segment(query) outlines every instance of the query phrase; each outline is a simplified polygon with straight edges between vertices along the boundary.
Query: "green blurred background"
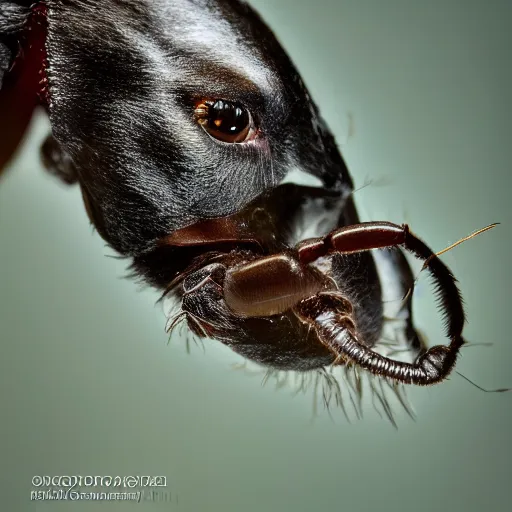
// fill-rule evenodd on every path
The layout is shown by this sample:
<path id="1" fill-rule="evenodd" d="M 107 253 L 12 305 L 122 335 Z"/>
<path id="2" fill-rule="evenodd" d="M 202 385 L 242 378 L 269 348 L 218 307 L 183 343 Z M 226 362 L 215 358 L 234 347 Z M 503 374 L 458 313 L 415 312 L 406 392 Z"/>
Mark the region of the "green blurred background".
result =
<path id="1" fill-rule="evenodd" d="M 262 388 L 260 378 L 232 368 L 238 357 L 213 341 L 187 355 L 183 339 L 175 335 L 168 345 L 162 308 L 154 305 L 159 295 L 123 278 L 127 262 L 105 257 L 114 253 L 90 229 L 77 188 L 66 189 L 43 171 L 37 151 L 49 125 L 38 115 L 31 132 L 0 182 L 0 510 L 8 512 L 39 510 L 117 510 L 246 511 L 445 511 L 510 510 L 512 394 L 483 394 L 456 375 L 445 384 L 408 393 L 419 418 L 414 422 L 397 409 L 398 431 L 367 406 L 365 419 L 348 424 L 339 411 L 323 412 L 312 422 L 312 395 L 292 397 L 291 389 L 274 390 L 272 382 Z M 374 184 L 355 194 L 363 218 L 409 223 L 436 250 L 491 222 L 502 221 L 500 227 L 450 252 L 445 259 L 460 280 L 468 311 L 467 339 L 476 342 L 492 342 L 494 346 L 467 348 L 457 369 L 487 388 L 512 385 L 509 296 L 512 280 L 509 264 L 512 234 L 510 196 L 512 3 L 508 0 L 454 0 L 425 2 L 400 0 L 252 0 L 295 61 L 337 138 L 358 186 L 373 178 Z M 33 475 L 165 475 L 169 486 L 143 504 L 111 503 L 30 502 Z M 415 305 L 418 326 L 436 343 L 441 326 L 427 286 L 421 286 Z"/>

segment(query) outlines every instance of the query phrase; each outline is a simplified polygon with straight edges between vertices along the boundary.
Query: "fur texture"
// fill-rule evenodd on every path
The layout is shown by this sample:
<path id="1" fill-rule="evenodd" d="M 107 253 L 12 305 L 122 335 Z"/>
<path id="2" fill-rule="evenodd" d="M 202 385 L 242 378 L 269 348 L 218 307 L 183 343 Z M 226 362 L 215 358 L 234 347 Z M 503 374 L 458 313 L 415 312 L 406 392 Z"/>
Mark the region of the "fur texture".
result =
<path id="1" fill-rule="evenodd" d="M 53 136 L 44 146 L 45 162 L 68 183 L 79 182 L 88 214 L 101 236 L 122 255 L 132 259 L 135 272 L 152 285 L 162 289 L 177 279 L 176 294 L 195 334 L 213 336 L 250 358 L 272 367 L 303 370 L 326 366 L 334 357 L 290 310 L 273 318 L 240 319 L 227 309 L 210 269 L 221 281 L 228 265 L 291 249 L 301 238 L 322 236 L 337 227 L 359 222 L 351 197 L 353 183 L 334 139 L 305 88 L 299 74 L 270 29 L 246 3 L 234 0 L 45 0 L 44 5 L 47 59 L 41 69 L 48 93 L 46 98 Z M 368 346 L 374 346 L 382 331 L 383 313 L 380 283 L 372 255 L 366 253 L 333 257 L 327 263 L 329 277 L 354 305 L 354 318 Z M 250 112 L 258 131 L 255 139 L 233 145 L 212 138 L 194 118 L 194 109 L 200 102 L 218 99 L 236 102 Z M 172 233 L 203 220 L 241 214 L 246 216 L 239 225 L 250 226 L 257 247 L 217 240 L 206 246 L 177 247 L 160 243 Z M 16 57 L 30 5 L 21 0 L 0 5 L 0 73 L 5 73 Z M 281 185 L 284 177 L 297 169 L 317 177 L 322 185 L 314 191 L 303 187 Z M 405 275 L 403 268 L 393 262 L 395 282 Z M 406 325 L 412 341 L 416 340 L 408 308 Z M 204 285 L 186 293 L 186 285 L 207 279 Z M 222 267 L 206 266 L 216 260 Z"/>
<path id="2" fill-rule="evenodd" d="M 231 0 L 130 0 L 122 2 L 101 0 L 48 0 L 48 76 L 50 96 L 49 112 L 55 139 L 75 164 L 79 180 L 92 207 L 95 223 L 102 236 L 122 255 L 137 256 L 153 249 L 158 239 L 177 229 L 205 218 L 233 214 L 265 191 L 276 186 L 290 170 L 298 167 L 319 177 L 327 188 L 348 196 L 352 187 L 348 172 L 331 135 L 318 113 L 293 65 L 270 30 L 247 4 Z M 193 118 L 194 105 L 206 97 L 241 102 L 253 115 L 261 134 L 255 141 L 239 144 L 227 144 L 214 141 Z"/>

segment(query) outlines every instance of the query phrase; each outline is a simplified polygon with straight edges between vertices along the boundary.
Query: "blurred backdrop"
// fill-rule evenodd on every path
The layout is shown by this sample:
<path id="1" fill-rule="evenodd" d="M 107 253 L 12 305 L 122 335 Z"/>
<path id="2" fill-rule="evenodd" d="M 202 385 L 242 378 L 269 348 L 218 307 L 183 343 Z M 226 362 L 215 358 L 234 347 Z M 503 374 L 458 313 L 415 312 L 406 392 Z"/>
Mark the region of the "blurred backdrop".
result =
<path id="1" fill-rule="evenodd" d="M 86 510 L 166 510 L 226 512 L 415 510 L 508 511 L 512 448 L 512 394 L 484 394 L 457 376 L 435 388 L 410 390 L 409 396 L 417 415 L 416 423 L 397 408 L 398 431 L 367 406 L 365 419 L 348 423 L 339 410 L 331 410 L 333 420 L 321 407 L 313 422 L 311 394 L 292 396 L 292 388 L 261 384 L 262 377 L 232 368 L 240 359 L 214 341 L 187 353 L 183 339 L 176 334 L 169 343 L 157 294 L 123 278 L 127 262 L 104 256 L 114 254 L 90 228 L 77 188 L 66 189 L 43 171 L 37 150 L 49 128 L 44 116 L 35 116 L 30 133 L 0 180 L 0 508 L 7 511 Z M 502 225 L 448 253 L 445 258 L 459 279 L 468 311 L 467 340 L 493 343 L 492 347 L 467 347 L 457 369 L 488 388 L 512 385 L 509 296 L 512 280 L 509 266 L 512 234 L 510 135 L 512 72 L 510 67 L 512 4 L 507 0 L 455 0 L 423 2 L 400 0 L 251 0 L 293 58 L 339 142 L 357 186 L 374 181 L 355 195 L 364 220 L 405 221 L 436 250 L 496 220 Z M 30 502 L 33 475 L 166 475 L 168 485 L 139 505 L 120 502 L 102 503 Z M 415 304 L 417 323 L 435 345 L 442 328 L 427 285 L 420 285 Z"/>

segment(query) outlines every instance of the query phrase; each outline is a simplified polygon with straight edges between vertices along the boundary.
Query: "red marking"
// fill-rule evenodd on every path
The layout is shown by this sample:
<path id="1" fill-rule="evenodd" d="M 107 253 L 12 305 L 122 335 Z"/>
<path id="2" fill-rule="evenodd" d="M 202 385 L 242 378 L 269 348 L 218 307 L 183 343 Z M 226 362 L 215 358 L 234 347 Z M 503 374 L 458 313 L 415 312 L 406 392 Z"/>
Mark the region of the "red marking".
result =
<path id="1" fill-rule="evenodd" d="M 39 97 L 40 102 L 47 107 L 49 102 L 48 91 L 48 83 L 46 72 L 48 65 L 46 49 L 45 45 L 47 32 L 47 7 L 44 0 L 33 7 L 19 40 L 19 50 L 9 73 L 6 78 L 6 86 L 11 86 L 16 83 L 16 88 L 22 88 L 27 98 L 31 99 L 35 96 Z"/>
<path id="2" fill-rule="evenodd" d="M 24 29 L 19 38 L 19 50 L 10 71 L 4 78 L 3 86 L 0 92 L 0 111 L 2 115 L 0 126 L 0 171 L 13 154 L 20 142 L 28 126 L 35 108 L 38 104 L 42 104 L 47 108 L 49 103 L 49 95 L 46 71 L 48 65 L 45 45 L 47 30 L 47 7 L 43 1 L 33 7 Z"/>

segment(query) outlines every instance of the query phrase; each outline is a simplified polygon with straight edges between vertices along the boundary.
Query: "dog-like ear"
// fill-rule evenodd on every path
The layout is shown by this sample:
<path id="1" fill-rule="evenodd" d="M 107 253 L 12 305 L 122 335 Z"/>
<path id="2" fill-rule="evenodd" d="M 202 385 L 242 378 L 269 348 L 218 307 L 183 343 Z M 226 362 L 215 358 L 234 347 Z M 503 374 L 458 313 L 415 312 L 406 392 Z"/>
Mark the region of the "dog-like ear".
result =
<path id="1" fill-rule="evenodd" d="M 78 180 L 76 168 L 68 154 L 65 152 L 51 134 L 50 134 L 43 143 L 41 149 L 41 155 L 43 164 L 48 172 L 58 178 L 64 183 L 68 185 L 74 185 Z"/>
<path id="2" fill-rule="evenodd" d="M 41 158 L 44 166 L 49 173 L 57 178 L 63 183 L 67 185 L 74 185 L 78 183 L 78 174 L 75 166 L 70 156 L 66 153 L 55 139 L 51 133 L 47 137 L 41 147 Z M 92 200 L 84 184 L 80 184 L 83 200 L 86 212 L 91 223 L 102 237 L 105 237 L 102 217 Z"/>
<path id="3" fill-rule="evenodd" d="M 43 164 L 47 171 L 52 175 L 56 177 L 63 183 L 67 185 L 75 185 L 78 181 L 78 174 L 75 165 L 70 157 L 61 147 L 54 137 L 50 133 L 47 137 L 41 147 L 41 156 Z M 87 190 L 84 185 L 80 185 L 83 200 L 86 212 L 91 223 L 102 237 L 104 237 L 104 231 L 102 218 L 100 213 L 95 206 Z"/>

